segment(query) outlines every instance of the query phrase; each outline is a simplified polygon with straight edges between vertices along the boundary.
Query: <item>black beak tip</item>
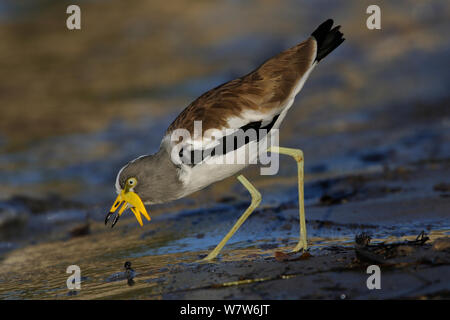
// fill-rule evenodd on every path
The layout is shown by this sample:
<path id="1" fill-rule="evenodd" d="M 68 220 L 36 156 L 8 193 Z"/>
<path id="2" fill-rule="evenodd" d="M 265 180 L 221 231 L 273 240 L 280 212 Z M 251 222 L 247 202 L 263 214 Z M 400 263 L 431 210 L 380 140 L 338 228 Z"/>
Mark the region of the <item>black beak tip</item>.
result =
<path id="1" fill-rule="evenodd" d="M 112 223 L 111 228 L 113 228 L 118 221 L 120 216 L 118 215 L 117 214 L 114 218 L 113 222 Z"/>
<path id="2" fill-rule="evenodd" d="M 106 215 L 105 220 L 105 226 L 109 220 L 110 219 L 112 214 L 114 213 L 110 212 Z"/>

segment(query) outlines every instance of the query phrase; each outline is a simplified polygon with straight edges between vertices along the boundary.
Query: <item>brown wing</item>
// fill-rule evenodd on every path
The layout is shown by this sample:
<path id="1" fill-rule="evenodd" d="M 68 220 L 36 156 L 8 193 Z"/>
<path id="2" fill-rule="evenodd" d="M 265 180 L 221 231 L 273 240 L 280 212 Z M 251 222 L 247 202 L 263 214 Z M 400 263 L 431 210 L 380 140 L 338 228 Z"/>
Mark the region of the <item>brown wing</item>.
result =
<path id="1" fill-rule="evenodd" d="M 283 52 L 268 60 L 254 71 L 244 76 L 221 85 L 205 93 L 195 100 L 185 109 L 181 113 L 168 128 L 166 135 L 178 128 L 183 128 L 193 132 L 194 121 L 202 121 L 203 131 L 213 128 L 222 129 L 228 128 L 228 120 L 232 117 L 239 117 L 245 109 L 273 115 L 274 111 L 281 110 L 291 95 L 296 85 L 311 67 L 316 57 L 317 45 L 315 38 L 311 37 L 303 42 Z"/>

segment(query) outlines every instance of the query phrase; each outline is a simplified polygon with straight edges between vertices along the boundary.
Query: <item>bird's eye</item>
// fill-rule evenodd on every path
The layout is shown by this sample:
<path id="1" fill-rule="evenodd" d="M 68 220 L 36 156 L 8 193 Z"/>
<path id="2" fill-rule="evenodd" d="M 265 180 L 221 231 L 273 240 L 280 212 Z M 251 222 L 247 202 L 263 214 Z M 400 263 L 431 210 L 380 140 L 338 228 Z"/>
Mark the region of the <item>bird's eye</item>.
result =
<path id="1" fill-rule="evenodd" d="M 137 182 L 136 178 L 131 178 L 127 180 L 127 184 L 130 186 L 134 186 L 138 183 Z"/>

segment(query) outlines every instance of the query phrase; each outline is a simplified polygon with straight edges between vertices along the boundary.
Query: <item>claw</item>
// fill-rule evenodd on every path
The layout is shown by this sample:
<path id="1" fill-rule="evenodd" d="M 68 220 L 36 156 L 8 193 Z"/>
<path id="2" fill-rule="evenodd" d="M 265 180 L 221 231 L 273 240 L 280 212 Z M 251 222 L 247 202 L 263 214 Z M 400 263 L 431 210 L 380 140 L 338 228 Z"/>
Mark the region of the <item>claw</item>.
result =
<path id="1" fill-rule="evenodd" d="M 113 212 L 110 212 L 106 215 L 105 220 L 105 226 L 113 214 Z"/>

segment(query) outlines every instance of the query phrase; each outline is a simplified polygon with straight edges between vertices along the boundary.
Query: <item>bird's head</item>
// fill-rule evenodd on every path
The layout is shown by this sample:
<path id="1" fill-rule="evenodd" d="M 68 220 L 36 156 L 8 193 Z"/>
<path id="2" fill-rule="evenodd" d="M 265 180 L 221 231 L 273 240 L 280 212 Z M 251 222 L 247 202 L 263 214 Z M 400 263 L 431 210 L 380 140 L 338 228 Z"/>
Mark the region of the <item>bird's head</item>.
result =
<path id="1" fill-rule="evenodd" d="M 113 227 L 124 211 L 129 208 L 131 209 L 140 225 L 143 226 L 142 215 L 150 222 L 150 218 L 143 203 L 147 200 L 145 197 L 145 189 L 147 184 L 148 186 L 147 180 L 152 178 L 146 174 L 144 163 L 145 157 L 140 157 L 130 162 L 119 171 L 117 175 L 115 187 L 118 195 L 111 208 L 105 220 L 105 225 L 116 210 L 119 210 L 112 224 Z"/>
<path id="2" fill-rule="evenodd" d="M 143 225 L 141 214 L 150 222 L 150 218 L 145 208 L 144 204 L 153 204 L 167 202 L 179 198 L 181 194 L 181 183 L 178 177 L 178 171 L 176 166 L 172 163 L 168 154 L 165 150 L 161 150 L 153 155 L 142 156 L 130 162 L 126 165 L 118 172 L 115 185 L 116 191 L 118 195 L 105 220 L 105 225 L 115 212 L 119 210 L 114 219 L 112 225 L 113 227 L 121 215 L 129 207 L 142 227 Z"/>

